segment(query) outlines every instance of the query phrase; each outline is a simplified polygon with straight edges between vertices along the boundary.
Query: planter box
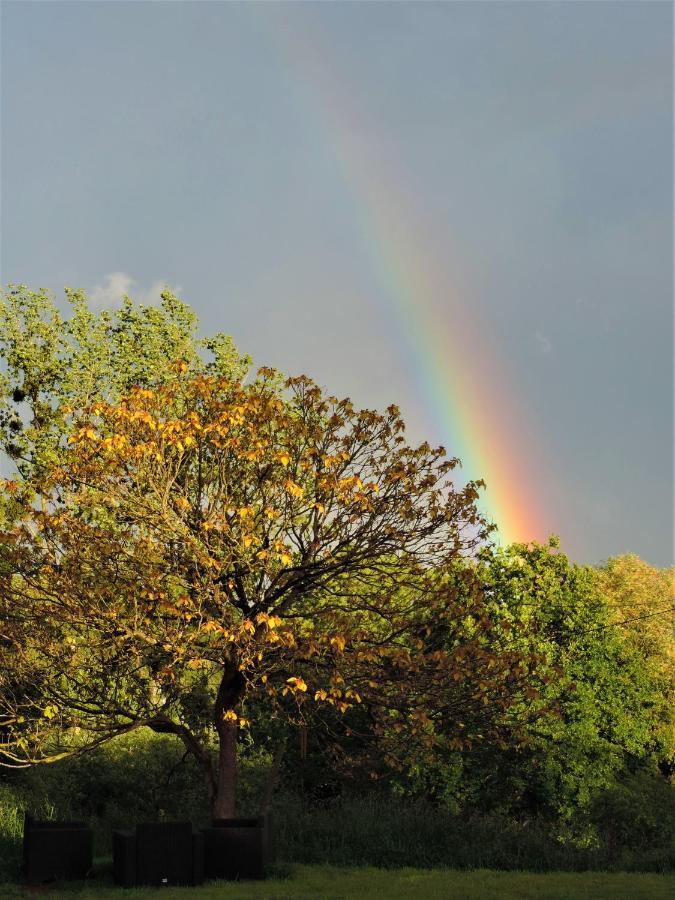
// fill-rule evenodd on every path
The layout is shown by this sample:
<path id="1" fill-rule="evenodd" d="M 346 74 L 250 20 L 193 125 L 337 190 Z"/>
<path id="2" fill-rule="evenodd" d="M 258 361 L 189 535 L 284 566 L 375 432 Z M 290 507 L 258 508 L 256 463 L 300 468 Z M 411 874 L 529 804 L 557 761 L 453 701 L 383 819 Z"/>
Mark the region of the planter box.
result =
<path id="1" fill-rule="evenodd" d="M 202 884 L 204 875 L 204 842 L 201 834 L 193 834 L 191 823 L 154 823 L 138 825 L 135 832 L 113 832 L 113 874 L 115 884 L 128 887 L 140 886 L 184 885 L 193 886 Z"/>
<path id="2" fill-rule="evenodd" d="M 24 873 L 27 883 L 37 884 L 61 880 L 78 880 L 86 878 L 92 868 L 93 858 L 93 832 L 82 822 L 54 822 L 38 821 L 26 814 L 24 821 L 23 855 Z"/>
<path id="3" fill-rule="evenodd" d="M 266 877 L 272 858 L 271 825 L 269 816 L 254 818 L 235 818 L 214 820 L 211 828 L 203 829 L 205 876 L 211 879 L 262 879 Z"/>

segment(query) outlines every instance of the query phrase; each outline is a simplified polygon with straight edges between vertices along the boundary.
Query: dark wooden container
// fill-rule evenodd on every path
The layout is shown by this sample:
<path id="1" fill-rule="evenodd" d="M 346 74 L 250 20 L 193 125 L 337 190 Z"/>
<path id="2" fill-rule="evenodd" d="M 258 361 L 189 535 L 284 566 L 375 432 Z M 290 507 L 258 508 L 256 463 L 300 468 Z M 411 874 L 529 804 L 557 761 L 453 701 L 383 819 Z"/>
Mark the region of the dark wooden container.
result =
<path id="1" fill-rule="evenodd" d="M 152 823 L 138 825 L 135 834 L 130 832 L 114 832 L 113 837 L 113 873 L 115 883 L 121 886 L 150 886 L 177 885 L 194 886 L 202 883 L 204 875 L 204 847 L 202 834 L 193 834 L 191 823 Z"/>
<path id="2" fill-rule="evenodd" d="M 27 883 L 38 884 L 61 880 L 78 880 L 86 878 L 92 868 L 93 860 L 93 832 L 82 822 L 49 822 L 36 820 L 26 814 L 24 821 L 23 853 L 24 873 Z"/>
<path id="3" fill-rule="evenodd" d="M 212 827 L 203 830 L 205 875 L 210 879 L 262 879 L 266 877 L 272 858 L 271 822 L 268 815 L 255 818 L 234 818 L 213 820 Z"/>

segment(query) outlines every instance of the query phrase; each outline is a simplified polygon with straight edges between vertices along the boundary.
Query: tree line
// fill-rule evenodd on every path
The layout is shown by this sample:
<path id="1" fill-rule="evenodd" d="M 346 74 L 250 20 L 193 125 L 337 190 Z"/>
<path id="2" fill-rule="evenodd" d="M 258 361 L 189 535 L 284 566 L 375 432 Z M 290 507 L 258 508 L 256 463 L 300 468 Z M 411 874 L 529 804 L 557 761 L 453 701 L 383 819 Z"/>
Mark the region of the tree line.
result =
<path id="1" fill-rule="evenodd" d="M 0 493 L 0 762 L 9 768 L 33 766 L 88 752 L 119 735 L 142 729 L 175 736 L 198 764 L 214 816 L 233 815 L 236 807 L 237 761 L 244 740 L 279 750 L 298 740 L 302 759 L 309 741 L 324 767 L 351 785 L 380 785 L 459 808 L 473 806 L 568 818 L 626 773 L 645 770 L 664 780 L 673 774 L 673 575 L 626 554 L 597 567 L 576 565 L 563 553 L 557 540 L 495 548 L 492 526 L 480 511 L 480 480 L 459 487 L 453 475 L 460 461 L 429 445 L 409 446 L 397 407 L 378 413 L 329 395 L 309 379 L 253 367 L 224 333 L 200 339 L 194 312 L 167 291 L 159 307 L 135 305 L 128 297 L 116 311 L 92 311 L 83 292 L 69 291 L 70 316 L 63 315 L 49 294 L 17 285 L 4 292 L 0 307 L 0 441 L 16 472 L 2 481 Z"/>

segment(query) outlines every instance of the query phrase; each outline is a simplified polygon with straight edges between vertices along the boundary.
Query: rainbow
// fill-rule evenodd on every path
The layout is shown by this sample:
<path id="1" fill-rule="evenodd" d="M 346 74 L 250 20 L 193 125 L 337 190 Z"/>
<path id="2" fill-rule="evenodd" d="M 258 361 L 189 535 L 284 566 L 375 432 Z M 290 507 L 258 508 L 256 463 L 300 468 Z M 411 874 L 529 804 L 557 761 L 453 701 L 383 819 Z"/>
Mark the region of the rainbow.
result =
<path id="1" fill-rule="evenodd" d="M 390 151 L 379 142 L 353 99 L 357 92 L 346 87 L 343 67 L 329 65 L 328 42 L 291 29 L 287 15 L 274 13 L 276 4 L 251 4 L 285 67 L 293 76 L 293 93 L 304 105 L 301 112 L 325 137 L 354 205 L 354 219 L 381 289 L 374 301 L 382 320 L 390 323 L 403 360 L 413 377 L 418 395 L 450 454 L 460 458 L 466 480 L 482 478 L 488 485 L 479 502 L 483 511 L 498 527 L 497 542 L 501 544 L 545 538 L 535 497 L 538 480 L 530 447 L 537 446 L 514 390 L 509 385 L 507 366 L 467 307 L 447 285 L 457 261 L 440 260 L 432 251 L 434 230 L 427 214 L 418 208 L 408 175 L 396 166 Z M 439 302 L 445 307 L 442 319 L 439 313 Z"/>

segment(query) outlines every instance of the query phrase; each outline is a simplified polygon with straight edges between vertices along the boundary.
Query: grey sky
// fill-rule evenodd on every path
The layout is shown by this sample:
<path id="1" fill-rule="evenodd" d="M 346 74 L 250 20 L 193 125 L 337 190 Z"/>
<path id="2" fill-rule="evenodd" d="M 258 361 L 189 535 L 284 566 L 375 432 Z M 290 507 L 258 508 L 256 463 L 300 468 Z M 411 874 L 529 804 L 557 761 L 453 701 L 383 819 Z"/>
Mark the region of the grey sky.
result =
<path id="1" fill-rule="evenodd" d="M 64 285 L 86 287 L 101 304 L 123 290 L 148 298 L 167 282 L 198 310 L 205 331 L 224 329 L 260 363 L 307 374 L 364 406 L 402 405 L 412 439 L 443 439 L 386 314 L 387 299 L 361 230 L 359 200 L 346 182 L 322 108 L 321 79 L 333 80 L 361 111 L 360 127 L 389 150 L 417 207 L 434 226 L 433 247 L 438 266 L 453 258 L 461 270 L 461 300 L 510 370 L 510 387 L 528 413 L 529 453 L 546 530 L 561 534 L 565 550 L 582 562 L 632 550 L 659 566 L 673 563 L 672 6 L 668 3 L 396 3 L 2 2 L 2 280 L 61 290 Z M 456 312 L 435 300 L 439 325 L 451 329 Z M 305 46 L 313 63 L 292 58 Z"/>

